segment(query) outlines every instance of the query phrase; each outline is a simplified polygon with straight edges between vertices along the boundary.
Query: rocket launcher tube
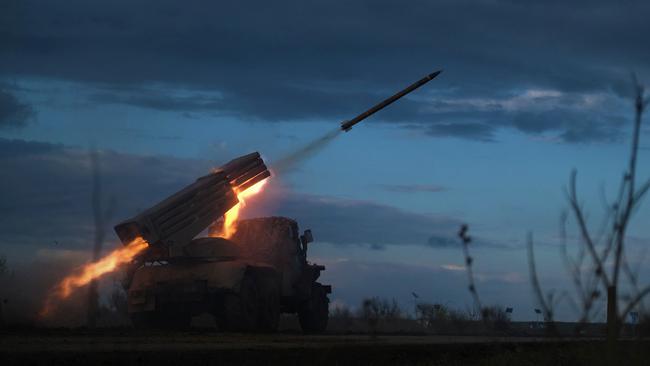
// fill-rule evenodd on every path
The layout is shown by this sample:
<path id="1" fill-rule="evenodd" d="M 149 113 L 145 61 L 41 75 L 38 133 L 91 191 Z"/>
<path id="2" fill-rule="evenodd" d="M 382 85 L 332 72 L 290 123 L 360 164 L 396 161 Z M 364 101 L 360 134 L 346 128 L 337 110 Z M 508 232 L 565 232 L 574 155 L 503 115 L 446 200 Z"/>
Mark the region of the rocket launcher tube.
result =
<path id="1" fill-rule="evenodd" d="M 152 247 L 169 249 L 168 254 L 188 243 L 201 232 L 238 203 L 236 192 L 240 192 L 271 175 L 259 153 L 255 152 L 235 159 L 222 166 L 206 176 L 201 177 L 191 184 L 152 207 L 132 218 L 124 221 L 114 228 L 121 241 L 126 245 L 139 235 Z"/>

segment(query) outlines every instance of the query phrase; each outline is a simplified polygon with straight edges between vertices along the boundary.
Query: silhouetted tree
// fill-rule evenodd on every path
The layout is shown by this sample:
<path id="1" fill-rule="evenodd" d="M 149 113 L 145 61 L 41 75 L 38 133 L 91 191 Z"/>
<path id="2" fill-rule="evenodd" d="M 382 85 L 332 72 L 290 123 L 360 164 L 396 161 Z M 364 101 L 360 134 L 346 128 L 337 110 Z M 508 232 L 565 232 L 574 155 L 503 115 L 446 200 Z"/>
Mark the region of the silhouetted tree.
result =
<path id="1" fill-rule="evenodd" d="M 577 192 L 577 171 L 572 172 L 567 194 L 571 209 L 578 226 L 582 241 L 593 264 L 593 273 L 607 293 L 607 321 L 608 327 L 607 336 L 610 349 L 615 347 L 615 341 L 619 338 L 620 327 L 629 312 L 635 308 L 650 291 L 650 286 L 639 288 L 638 283 L 638 273 L 633 272 L 627 262 L 625 254 L 625 247 L 626 235 L 632 216 L 650 187 L 650 179 L 637 187 L 637 161 L 641 126 L 643 114 L 650 100 L 645 97 L 645 89 L 634 76 L 634 116 L 632 136 L 628 166 L 624 173 L 619 186 L 618 194 L 615 200 L 608 204 L 604 235 L 594 235 L 589 229 L 583 207 L 580 202 Z M 626 277 L 634 293 L 628 301 L 622 312 L 618 308 L 618 301 L 623 299 L 618 294 L 621 273 Z M 600 292 L 595 288 L 590 297 L 598 297 Z M 607 262 L 611 264 L 611 268 L 608 273 L 606 266 Z"/>
<path id="2" fill-rule="evenodd" d="M 634 117 L 629 159 L 621 180 L 616 197 L 612 202 L 606 202 L 606 214 L 599 232 L 594 233 L 589 227 L 586 214 L 577 192 L 577 170 L 572 171 L 566 194 L 572 216 L 579 232 L 578 253 L 575 258 L 568 256 L 566 246 L 566 215 L 563 215 L 561 230 L 563 241 L 562 247 L 564 259 L 577 291 L 578 299 L 569 301 L 581 312 L 581 322 L 587 322 L 593 314 L 595 301 L 601 297 L 602 289 L 607 295 L 607 338 L 610 355 L 613 355 L 623 322 L 631 310 L 643 305 L 642 300 L 650 291 L 650 286 L 640 287 L 638 281 L 638 269 L 632 269 L 626 259 L 625 246 L 629 225 L 632 217 L 650 187 L 650 179 L 637 186 L 637 161 L 642 119 L 644 112 L 650 101 L 645 95 L 645 89 L 634 76 Z M 546 312 L 552 313 L 552 299 L 544 298 L 538 281 L 534 280 L 533 284 L 539 302 Z M 620 296 L 619 291 L 621 276 L 625 276 L 633 292 L 632 296 L 626 299 Z M 529 257 L 532 275 L 536 278 L 534 263 L 532 238 L 529 238 Z M 627 302 L 622 310 L 617 309 L 620 300 Z"/>
<path id="3" fill-rule="evenodd" d="M 353 322 L 353 314 L 347 306 L 341 305 L 336 305 L 330 313 L 330 320 L 337 320 L 340 322 L 344 332 L 348 332 Z"/>
<path id="4" fill-rule="evenodd" d="M 472 296 L 474 301 L 475 307 L 480 311 L 482 311 L 483 307 L 481 303 L 475 283 L 473 272 L 473 258 L 470 254 L 469 250 L 469 246 L 472 241 L 472 237 L 468 235 L 469 228 L 467 224 L 462 224 L 460 229 L 458 235 L 461 240 L 465 264 L 466 271 L 468 276 L 468 289 Z"/>
<path id="5" fill-rule="evenodd" d="M 484 323 L 486 324 L 489 330 L 501 332 L 509 330 L 510 324 L 510 319 L 504 307 L 496 305 L 484 307 L 482 313 Z"/>
<path id="6" fill-rule="evenodd" d="M 390 300 L 375 297 L 364 299 L 360 310 L 360 317 L 365 320 L 372 334 L 375 334 L 378 328 L 380 321 L 399 319 L 402 315 L 402 311 L 395 299 Z"/>

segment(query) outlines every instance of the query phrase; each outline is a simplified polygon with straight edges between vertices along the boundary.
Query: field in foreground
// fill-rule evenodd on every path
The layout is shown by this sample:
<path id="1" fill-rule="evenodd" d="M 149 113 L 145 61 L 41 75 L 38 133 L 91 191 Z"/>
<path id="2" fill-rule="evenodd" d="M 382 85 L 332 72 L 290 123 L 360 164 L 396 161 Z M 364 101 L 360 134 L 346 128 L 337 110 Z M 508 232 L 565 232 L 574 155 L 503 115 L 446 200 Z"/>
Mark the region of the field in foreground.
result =
<path id="1" fill-rule="evenodd" d="M 2 333 L 0 340 L 0 359 L 4 364 L 38 365 L 42 364 L 153 365 L 181 364 L 186 365 L 216 364 L 251 365 L 267 364 L 272 365 L 390 365 L 403 364 L 412 365 L 511 365 L 542 364 L 565 365 L 592 365 L 605 364 L 604 342 L 595 340 L 544 340 L 536 338 L 518 338 L 381 335 L 377 337 L 362 335 L 335 335 L 309 336 L 297 334 L 254 335 L 226 334 L 200 331 L 186 332 L 137 332 L 129 329 L 119 330 L 64 330 L 33 329 Z M 647 365 L 650 360 L 650 341 L 626 341 L 621 344 L 619 364 L 634 365 Z"/>

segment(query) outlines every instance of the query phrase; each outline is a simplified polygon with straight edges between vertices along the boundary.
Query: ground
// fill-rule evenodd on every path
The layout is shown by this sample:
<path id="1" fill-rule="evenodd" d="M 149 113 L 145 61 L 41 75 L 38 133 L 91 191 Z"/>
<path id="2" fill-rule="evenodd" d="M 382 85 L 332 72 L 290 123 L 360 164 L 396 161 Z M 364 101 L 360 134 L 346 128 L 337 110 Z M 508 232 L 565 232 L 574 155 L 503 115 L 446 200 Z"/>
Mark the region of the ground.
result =
<path id="1" fill-rule="evenodd" d="M 305 365 L 393 365 L 397 364 L 440 365 L 503 365 L 550 364 L 555 365 L 606 364 L 602 340 L 546 339 L 527 337 L 504 337 L 377 335 L 379 336 L 330 334 L 318 336 L 308 336 L 297 333 L 285 333 L 261 335 L 227 334 L 201 330 L 182 332 L 139 332 L 125 328 L 108 330 L 32 329 L 5 331 L 0 341 L 0 359 L 4 364 L 38 365 L 42 364 L 155 365 L 180 364 L 187 365 L 216 364 L 256 365 L 260 364 Z M 628 365 L 645 365 L 650 358 L 650 342 L 637 340 L 622 342 L 620 363 Z"/>

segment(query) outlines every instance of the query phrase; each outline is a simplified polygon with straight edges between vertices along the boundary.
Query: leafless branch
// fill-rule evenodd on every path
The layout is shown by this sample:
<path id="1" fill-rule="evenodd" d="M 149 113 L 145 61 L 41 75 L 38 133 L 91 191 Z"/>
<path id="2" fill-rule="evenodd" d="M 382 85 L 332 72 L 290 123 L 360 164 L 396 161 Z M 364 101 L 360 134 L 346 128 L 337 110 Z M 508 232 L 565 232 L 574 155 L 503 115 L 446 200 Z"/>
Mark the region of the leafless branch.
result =
<path id="1" fill-rule="evenodd" d="M 623 181 L 627 183 L 627 199 L 619 221 L 617 227 L 616 249 L 613 273 L 613 284 L 617 284 L 621 266 L 626 230 L 631 216 L 636 206 L 639 201 L 635 199 L 637 195 L 635 189 L 636 170 L 640 132 L 640 128 L 645 105 L 644 88 L 638 81 L 633 73 L 633 79 L 635 91 L 635 114 L 629 163 L 628 171 Z"/>
<path id="2" fill-rule="evenodd" d="M 583 211 L 578 201 L 576 182 L 577 171 L 574 169 L 571 174 L 568 194 L 567 194 L 570 205 L 576 219 L 582 238 L 587 249 L 591 256 L 596 268 L 596 275 L 602 280 L 605 287 L 608 287 L 610 282 L 608 277 L 604 269 L 603 263 L 596 250 L 595 244 L 592 239 L 587 226 Z"/>
<path id="3" fill-rule="evenodd" d="M 554 318 L 553 307 L 553 297 L 552 292 L 547 293 L 547 299 L 545 297 L 538 279 L 536 268 L 536 264 L 534 256 L 533 241 L 532 233 L 529 232 L 527 242 L 528 256 L 528 260 L 531 282 L 535 295 L 547 321 L 552 323 Z"/>

